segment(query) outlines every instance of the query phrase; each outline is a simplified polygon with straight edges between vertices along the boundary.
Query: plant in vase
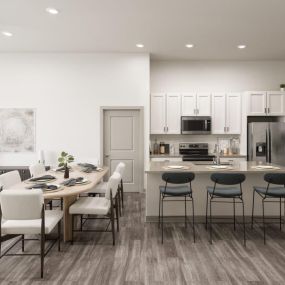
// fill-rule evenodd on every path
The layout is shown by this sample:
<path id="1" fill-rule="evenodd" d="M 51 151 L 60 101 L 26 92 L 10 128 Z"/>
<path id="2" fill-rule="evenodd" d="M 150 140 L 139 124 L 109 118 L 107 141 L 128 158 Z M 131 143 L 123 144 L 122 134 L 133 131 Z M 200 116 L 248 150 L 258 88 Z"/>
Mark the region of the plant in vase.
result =
<path id="1" fill-rule="evenodd" d="M 64 178 L 69 178 L 69 169 L 68 164 L 74 161 L 74 157 L 71 155 L 63 151 L 62 150 L 60 157 L 58 159 L 59 164 L 57 165 L 60 167 L 64 167 Z"/>

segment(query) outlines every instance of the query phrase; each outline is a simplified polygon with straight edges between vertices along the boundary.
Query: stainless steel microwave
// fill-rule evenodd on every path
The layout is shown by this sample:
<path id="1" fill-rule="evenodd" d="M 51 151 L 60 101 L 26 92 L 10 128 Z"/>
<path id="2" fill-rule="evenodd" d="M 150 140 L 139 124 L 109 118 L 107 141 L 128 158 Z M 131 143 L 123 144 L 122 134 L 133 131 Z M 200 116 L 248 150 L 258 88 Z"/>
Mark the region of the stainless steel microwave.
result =
<path id="1" fill-rule="evenodd" d="M 211 117 L 189 116 L 182 116 L 181 119 L 181 134 L 210 134 L 211 132 Z"/>

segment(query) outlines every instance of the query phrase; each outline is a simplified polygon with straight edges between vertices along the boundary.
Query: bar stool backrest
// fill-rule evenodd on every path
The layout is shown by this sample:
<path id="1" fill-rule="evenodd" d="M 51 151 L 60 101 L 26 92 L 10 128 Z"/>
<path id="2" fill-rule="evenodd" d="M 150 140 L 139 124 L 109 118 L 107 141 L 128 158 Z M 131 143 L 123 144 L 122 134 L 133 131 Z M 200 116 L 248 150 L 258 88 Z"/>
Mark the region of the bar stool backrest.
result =
<path id="1" fill-rule="evenodd" d="M 193 181 L 195 177 L 195 174 L 191 172 L 166 172 L 162 174 L 162 178 L 166 183 L 177 184 L 182 184 L 191 183 L 191 181 Z"/>
<path id="2" fill-rule="evenodd" d="M 211 180 L 216 183 L 218 184 L 225 185 L 235 185 L 240 184 L 245 181 L 246 178 L 244 174 L 238 173 L 213 173 L 211 176 Z"/>
<path id="3" fill-rule="evenodd" d="M 264 175 L 264 180 L 269 184 L 284 185 L 285 188 L 285 173 L 268 173 Z"/>

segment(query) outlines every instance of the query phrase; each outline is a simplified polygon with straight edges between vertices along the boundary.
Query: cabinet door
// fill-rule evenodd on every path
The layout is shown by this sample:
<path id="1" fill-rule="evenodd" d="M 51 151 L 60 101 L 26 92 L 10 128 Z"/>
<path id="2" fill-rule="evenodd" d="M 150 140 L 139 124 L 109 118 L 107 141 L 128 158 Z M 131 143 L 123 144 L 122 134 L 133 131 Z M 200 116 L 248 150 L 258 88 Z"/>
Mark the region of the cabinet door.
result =
<path id="1" fill-rule="evenodd" d="M 248 115 L 261 116 L 267 115 L 267 109 L 266 96 L 266 92 L 260 91 L 262 92 L 250 92 L 248 95 Z"/>
<path id="2" fill-rule="evenodd" d="M 166 128 L 167 134 L 179 134 L 181 133 L 180 129 L 181 121 L 180 123 L 181 117 L 181 98 L 180 94 L 167 94 L 166 109 Z"/>
<path id="3" fill-rule="evenodd" d="M 196 94 L 194 93 L 183 93 L 181 96 L 181 109 L 182 116 L 194 116 L 196 115 L 196 111 L 197 107 L 196 106 Z"/>
<path id="4" fill-rule="evenodd" d="M 197 116 L 211 116 L 211 95 L 208 93 L 198 93 L 196 97 L 197 99 L 196 103 L 197 107 Z"/>
<path id="5" fill-rule="evenodd" d="M 225 128 L 226 126 L 226 95 L 223 93 L 216 93 L 212 94 L 212 133 L 215 134 L 224 134 L 226 130 Z"/>
<path id="6" fill-rule="evenodd" d="M 151 128 L 151 134 L 164 134 L 166 130 L 166 95 L 162 93 L 156 93 L 151 95 L 151 125 L 150 130 Z"/>
<path id="7" fill-rule="evenodd" d="M 241 97 L 239 93 L 229 93 L 228 95 L 227 93 L 226 108 L 226 115 L 227 113 L 226 122 L 226 130 L 228 134 L 240 134 L 241 132 Z"/>
<path id="8" fill-rule="evenodd" d="M 283 92 L 268 92 L 267 95 L 267 112 L 269 116 L 280 116 L 284 115 L 284 104 L 285 100 L 284 99 L 285 93 Z"/>

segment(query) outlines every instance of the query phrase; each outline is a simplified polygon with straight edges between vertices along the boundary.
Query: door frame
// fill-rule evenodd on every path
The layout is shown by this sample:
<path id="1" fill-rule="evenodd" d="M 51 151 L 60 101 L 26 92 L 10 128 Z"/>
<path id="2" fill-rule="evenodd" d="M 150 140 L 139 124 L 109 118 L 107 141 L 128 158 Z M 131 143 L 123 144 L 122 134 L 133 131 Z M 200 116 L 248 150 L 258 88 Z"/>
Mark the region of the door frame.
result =
<path id="1" fill-rule="evenodd" d="M 100 109 L 100 160 L 100 165 L 102 165 L 104 161 L 104 112 L 107 111 L 112 111 L 116 110 L 121 111 L 131 111 L 129 110 L 139 111 L 139 120 L 140 128 L 139 132 L 140 136 L 139 141 L 139 175 L 138 179 L 139 183 L 139 192 L 143 192 L 144 190 L 144 107 L 142 106 L 101 106 Z"/>

